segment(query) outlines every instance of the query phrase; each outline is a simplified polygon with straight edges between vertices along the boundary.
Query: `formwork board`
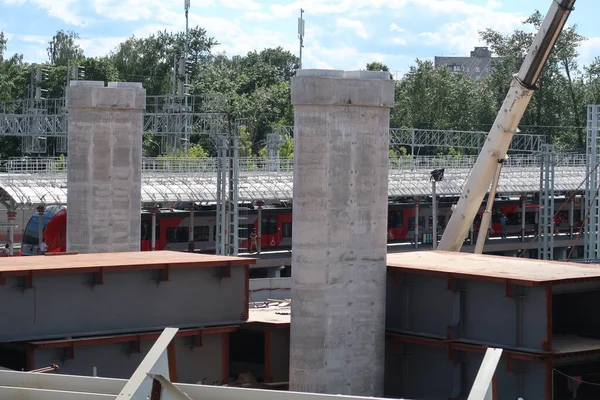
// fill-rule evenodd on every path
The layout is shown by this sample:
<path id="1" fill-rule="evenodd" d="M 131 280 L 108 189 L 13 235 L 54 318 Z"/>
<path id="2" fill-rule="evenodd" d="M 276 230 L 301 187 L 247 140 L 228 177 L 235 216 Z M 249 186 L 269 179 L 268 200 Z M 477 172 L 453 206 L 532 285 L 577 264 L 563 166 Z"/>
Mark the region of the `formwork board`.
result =
<path id="1" fill-rule="evenodd" d="M 0 317 L 2 324 L 0 331 L 0 342 L 37 340 L 41 339 L 160 330 L 166 326 L 179 327 L 195 327 L 234 324 L 248 320 L 248 266 L 234 266 L 230 267 L 199 267 L 164 269 L 134 270 L 114 268 L 100 274 L 83 271 L 73 271 L 27 276 L 7 276 L 0 286 Z"/>
<path id="2" fill-rule="evenodd" d="M 386 344 L 386 369 L 385 396 L 394 398 L 447 399 L 466 400 L 484 356 L 485 348 L 476 351 L 448 349 L 443 341 L 432 342 L 428 344 L 420 343 L 396 341 L 388 336 Z M 509 359 L 510 355 L 505 353 L 497 367 L 492 390 L 494 399 L 516 399 L 520 397 L 527 399 L 550 399 L 547 379 L 548 364 L 538 360 L 527 361 L 519 359 Z"/>
<path id="3" fill-rule="evenodd" d="M 532 286 L 508 285 L 498 282 L 463 279 L 450 279 L 446 277 L 424 274 L 419 270 L 411 272 L 388 269 L 386 304 L 386 330 L 432 337 L 440 339 L 468 341 L 500 347 L 542 352 L 550 350 L 548 341 L 552 322 L 546 313 L 548 292 L 545 286 Z"/>
<path id="4" fill-rule="evenodd" d="M 123 270 L 128 269 L 148 269 L 168 266 L 172 268 L 195 268 L 221 266 L 240 266 L 254 264 L 257 260 L 252 258 L 233 257 L 170 251 L 156 251 L 154 252 L 121 252 L 94 254 L 63 254 L 32 257 L 8 258 L 0 258 L 0 277 L 33 274 L 46 274 L 58 272 L 66 273 L 70 271 L 89 270 L 96 268 L 100 268 L 106 271 L 113 269 Z"/>
<path id="5" fill-rule="evenodd" d="M 433 251 L 420 251 L 416 252 L 394 253 L 387 255 L 387 267 L 442 276 L 450 276 L 456 278 L 507 282 L 523 285 L 537 285 L 545 283 L 575 282 L 589 280 L 600 280 L 600 268 L 587 265 L 512 257 L 496 256 L 455 252 Z"/>
<path id="6" fill-rule="evenodd" d="M 106 341 L 102 342 L 86 341 L 71 347 L 71 343 L 65 343 L 65 347 L 43 347 L 44 343 L 37 343 L 38 347 L 34 345 L 28 345 L 27 357 L 28 369 L 35 369 L 45 367 L 52 364 L 58 365 L 60 374 L 92 376 L 95 370 L 98 377 L 129 379 L 156 340 L 147 339 L 136 342 L 120 342 L 117 337 L 114 342 Z M 228 360 L 229 332 L 220 333 L 203 333 L 200 340 L 197 336 L 177 336 L 173 341 L 176 378 L 176 382 L 189 383 L 220 384 L 227 382 L 229 373 Z"/>

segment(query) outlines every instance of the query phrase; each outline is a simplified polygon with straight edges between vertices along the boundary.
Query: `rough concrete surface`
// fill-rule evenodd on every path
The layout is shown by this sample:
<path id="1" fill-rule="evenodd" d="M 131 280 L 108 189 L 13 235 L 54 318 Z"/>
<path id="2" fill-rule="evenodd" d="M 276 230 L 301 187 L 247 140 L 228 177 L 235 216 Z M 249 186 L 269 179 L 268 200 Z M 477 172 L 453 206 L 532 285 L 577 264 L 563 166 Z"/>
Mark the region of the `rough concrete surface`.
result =
<path id="1" fill-rule="evenodd" d="M 290 390 L 322 393 L 379 396 L 383 394 L 385 327 L 385 300 L 388 181 L 389 110 L 394 101 L 394 84 L 388 73 L 303 70 L 292 81 L 292 100 L 295 110 L 294 221 L 293 227 L 291 348 L 290 353 Z"/>
<path id="2" fill-rule="evenodd" d="M 145 91 L 138 83 L 110 83 L 108 88 L 101 82 L 73 81 L 67 92 L 68 124 L 68 155 L 67 250 L 85 253 L 139 251 L 141 230 L 141 174 L 143 111 L 145 104 Z"/>

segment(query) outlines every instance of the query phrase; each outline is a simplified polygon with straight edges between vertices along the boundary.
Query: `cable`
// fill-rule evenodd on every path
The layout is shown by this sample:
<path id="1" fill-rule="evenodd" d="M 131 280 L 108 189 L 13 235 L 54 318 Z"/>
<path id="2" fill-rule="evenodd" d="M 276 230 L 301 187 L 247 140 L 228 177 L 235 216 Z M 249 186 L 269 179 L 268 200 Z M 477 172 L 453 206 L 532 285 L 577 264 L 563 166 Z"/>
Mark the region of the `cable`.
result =
<path id="1" fill-rule="evenodd" d="M 553 372 L 555 372 L 570 379 L 577 380 L 579 380 L 580 384 L 586 384 L 594 386 L 600 386 L 600 383 L 596 383 L 582 380 L 577 379 L 574 377 L 566 374 L 556 369 L 553 369 Z"/>

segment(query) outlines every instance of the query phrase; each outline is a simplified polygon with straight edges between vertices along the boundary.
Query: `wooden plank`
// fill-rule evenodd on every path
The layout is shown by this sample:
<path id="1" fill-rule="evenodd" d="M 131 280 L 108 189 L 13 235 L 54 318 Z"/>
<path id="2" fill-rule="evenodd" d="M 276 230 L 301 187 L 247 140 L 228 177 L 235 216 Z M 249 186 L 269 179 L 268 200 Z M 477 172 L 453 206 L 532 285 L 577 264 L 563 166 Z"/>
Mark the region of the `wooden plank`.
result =
<path id="1" fill-rule="evenodd" d="M 540 260 L 512 257 L 438 251 L 416 251 L 412 252 L 388 254 L 387 259 L 388 268 L 396 268 L 405 270 L 410 273 L 426 273 L 477 279 L 503 281 L 508 281 L 519 284 L 537 284 L 547 282 L 559 283 L 563 281 L 573 282 L 579 280 L 600 280 L 600 268 L 596 266 L 573 263 Z"/>
<path id="2" fill-rule="evenodd" d="M 61 271 L 100 268 L 110 268 L 145 267 L 159 267 L 167 265 L 171 268 L 184 267 L 192 267 L 197 268 L 219 266 L 241 266 L 255 264 L 256 259 L 252 258 L 232 257 L 202 254 L 171 251 L 157 251 L 153 252 L 126 252 L 93 254 L 74 254 L 58 257 L 32 256 L 13 258 L 0 258 L 0 275 L 10 275 L 10 273 L 32 271 Z"/>

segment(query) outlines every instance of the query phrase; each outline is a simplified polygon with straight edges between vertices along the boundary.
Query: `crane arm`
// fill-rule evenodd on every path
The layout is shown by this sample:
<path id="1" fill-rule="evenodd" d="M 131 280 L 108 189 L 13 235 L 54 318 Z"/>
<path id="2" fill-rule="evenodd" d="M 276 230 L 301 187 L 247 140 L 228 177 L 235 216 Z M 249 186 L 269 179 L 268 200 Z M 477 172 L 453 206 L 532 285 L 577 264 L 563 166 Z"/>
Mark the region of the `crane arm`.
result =
<path id="1" fill-rule="evenodd" d="M 469 176 L 438 246 L 438 250 L 456 251 L 460 250 L 493 178 L 499 160 L 504 160 L 514 134 L 531 98 L 544 66 L 575 4 L 575 0 L 554 0 L 528 52 L 518 73 L 514 76 L 507 95 L 505 99 Z"/>

